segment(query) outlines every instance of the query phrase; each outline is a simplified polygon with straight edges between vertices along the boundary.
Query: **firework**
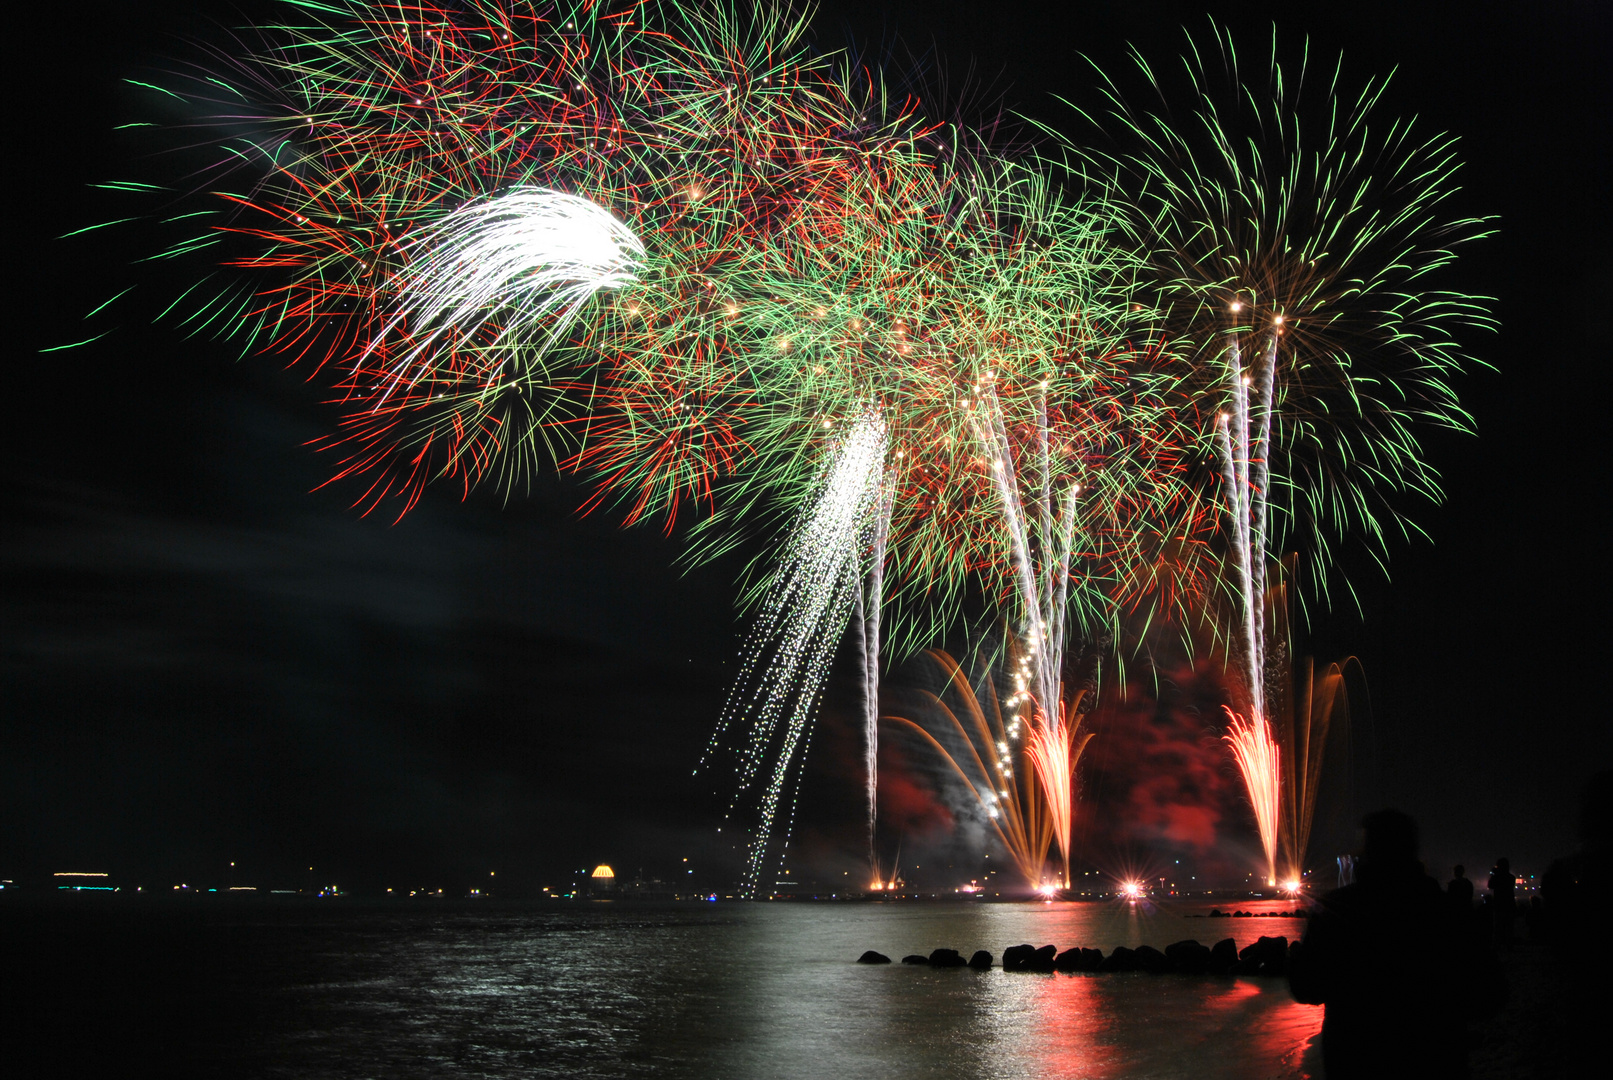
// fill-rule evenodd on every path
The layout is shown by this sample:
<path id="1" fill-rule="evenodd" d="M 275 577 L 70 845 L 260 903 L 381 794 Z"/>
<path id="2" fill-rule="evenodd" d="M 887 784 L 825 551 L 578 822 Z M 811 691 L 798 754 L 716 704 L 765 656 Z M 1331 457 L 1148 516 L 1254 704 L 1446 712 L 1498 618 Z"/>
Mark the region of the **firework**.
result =
<path id="1" fill-rule="evenodd" d="M 856 613 L 861 645 L 861 699 L 863 711 L 865 782 L 868 852 L 871 872 L 876 880 L 881 877 L 877 849 L 880 653 L 882 624 L 883 572 L 889 528 L 892 485 L 887 467 L 880 483 L 877 503 L 872 511 L 872 532 L 867 575 L 858 592 Z"/>
<path id="2" fill-rule="evenodd" d="M 1427 426 L 1472 430 L 1450 382 L 1470 360 L 1455 338 L 1464 327 L 1492 328 L 1488 299 L 1434 288 L 1459 246 L 1488 234 L 1486 220 L 1448 214 L 1458 164 L 1450 135 L 1421 136 L 1412 122 L 1374 117 L 1387 82 L 1371 79 L 1358 94 L 1345 89 L 1341 61 L 1315 85 L 1306 81 L 1308 54 L 1297 70 L 1279 63 L 1274 34 L 1269 64 L 1246 78 L 1229 35 L 1217 28 L 1209 41 L 1193 41 L 1185 61 L 1185 111 L 1140 54 L 1136 58 L 1150 106 L 1138 106 L 1106 78 L 1108 149 L 1070 151 L 1082 170 L 1118 179 L 1129 193 L 1124 225 L 1150 263 L 1171 336 L 1196 362 L 1192 393 L 1211 422 L 1207 435 L 1225 524 L 1227 574 L 1237 613 L 1231 633 L 1245 717 L 1234 721 L 1231 736 L 1260 828 L 1269 874 L 1276 863 L 1279 755 L 1270 745 L 1270 651 L 1264 610 L 1271 553 L 1298 547 L 1325 597 L 1339 565 L 1332 548 L 1343 535 L 1361 539 L 1381 562 L 1391 533 L 1413 531 L 1403 496 L 1439 499 L 1437 476 L 1423 458 L 1418 429 Z"/>
<path id="3" fill-rule="evenodd" d="M 1419 431 L 1428 426 L 1472 430 L 1450 382 L 1473 361 L 1456 339 L 1464 328 L 1493 329 L 1489 298 L 1435 288 L 1461 247 L 1491 233 L 1488 220 L 1450 214 L 1458 164 L 1453 136 L 1420 134 L 1415 123 L 1376 115 L 1387 80 L 1371 79 L 1355 94 L 1347 88 L 1340 61 L 1310 81 L 1308 54 L 1297 68 L 1279 63 L 1274 35 L 1269 64 L 1245 75 L 1229 35 L 1217 29 L 1208 41 L 1190 39 L 1182 101 L 1138 55 L 1147 106 L 1137 105 L 1105 76 L 1112 109 L 1100 119 L 1110 148 L 1072 152 L 1087 170 L 1122 179 L 1128 206 L 1119 219 L 1149 261 L 1173 337 L 1195 357 L 1203 412 L 1232 433 L 1235 475 L 1222 495 L 1252 551 L 1302 550 L 1313 579 L 1325 589 L 1338 572 L 1333 541 L 1346 535 L 1363 540 L 1382 558 L 1391 534 L 1413 532 L 1401 496 L 1439 499 L 1437 476 L 1423 457 Z M 1264 573 L 1260 559 L 1250 558 L 1252 574 Z"/>
<path id="4" fill-rule="evenodd" d="M 1277 565 L 1278 579 L 1269 590 L 1265 606 L 1269 639 L 1277 646 L 1270 651 L 1265 674 L 1267 707 L 1274 739 L 1279 749 L 1281 775 L 1287 778 L 1281 786 L 1280 848 L 1285 852 L 1284 876 L 1295 881 L 1303 875 L 1329 739 L 1337 723 L 1348 730 L 1350 709 L 1347 677 L 1352 669 L 1361 677 L 1361 665 L 1354 657 L 1327 665 L 1318 676 L 1313 660 L 1308 657 L 1290 659 L 1292 582 L 1297 560 L 1290 556 Z"/>
<path id="5" fill-rule="evenodd" d="M 1071 827 L 1076 791 L 1075 767 L 1092 733 L 1081 734 L 1079 705 L 1083 692 L 1077 692 L 1073 701 L 1057 700 L 1057 717 L 1046 717 L 1039 708 L 1033 718 L 1029 737 L 1025 744 L 1025 756 L 1032 766 L 1047 806 L 1053 840 L 1061 856 L 1062 868 L 1059 884 L 1061 888 L 1070 888 Z"/>
<path id="6" fill-rule="evenodd" d="M 851 609 L 859 596 L 869 550 L 877 533 L 887 435 L 884 422 L 876 412 L 869 412 L 848 430 L 820 476 L 816 495 L 802 512 L 783 551 L 775 578 L 744 647 L 740 670 L 707 754 L 714 753 L 723 734 L 733 726 L 745 730 L 736 768 L 739 796 L 758 786 L 757 818 L 746 866 L 746 893 L 754 895 L 768 855 L 775 822 L 786 796 L 791 767 L 805 750 L 818 697 Z"/>
<path id="7" fill-rule="evenodd" d="M 1020 734 L 1017 710 L 1004 710 L 993 679 L 987 674 L 979 691 L 955 660 L 942 650 L 928 652 L 944 676 L 941 694 L 924 692 L 937 722 L 923 724 L 904 717 L 888 715 L 885 719 L 916 735 L 940 757 L 965 786 L 1030 890 L 1037 890 L 1046 885 L 1048 852 L 1060 827 L 1059 811 L 1042 796 L 1049 786 L 1037 776 L 1039 765 L 1025 766 L 1016 747 Z M 1070 776 L 1089 735 L 1066 740 L 1062 761 L 1065 774 Z M 1071 724 L 1060 728 L 1073 737 L 1079 724 L 1079 694 L 1061 719 L 1072 718 Z M 1008 655 L 1016 658 L 1019 649 L 1010 643 Z M 1061 823 L 1067 837 L 1068 816 Z"/>
<path id="8" fill-rule="evenodd" d="M 1248 718 L 1223 705 L 1229 721 L 1229 733 L 1223 737 L 1231 748 L 1251 803 L 1266 862 L 1268 885 L 1276 885 L 1276 867 L 1281 811 L 1282 774 L 1279 751 L 1273 738 L 1271 725 L 1263 713 Z"/>
<path id="9" fill-rule="evenodd" d="M 389 389 L 419 384 L 409 370 L 430 353 L 446 333 L 472 337 L 497 318 L 498 326 L 485 347 L 490 351 L 515 347 L 543 350 L 567 333 L 588 301 L 598 292 L 630 285 L 646 251 L 639 239 L 607 210 L 580 197 L 542 188 L 518 187 L 457 210 L 414 233 L 399 245 L 409 265 L 399 293 L 396 313 L 366 350 L 373 352 L 387 335 L 407 327 L 409 340 L 391 373 Z"/>
<path id="10" fill-rule="evenodd" d="M 835 94 L 829 66 L 806 55 L 801 17 L 773 5 L 742 15 L 727 9 L 581 4 L 553 9 L 491 0 L 373 5 L 354 0 L 317 4 L 288 0 L 284 16 L 244 57 L 217 53 L 163 89 L 192 113 L 177 132 L 217 137 L 218 163 L 200 172 L 199 209 L 172 219 L 201 229 L 173 242 L 170 257 L 223 249 L 234 275 L 198 286 L 174 306 L 189 327 L 231 335 L 245 347 L 336 374 L 342 429 L 325 444 L 341 457 L 336 476 L 370 480 L 358 501 L 370 508 L 396 497 L 405 512 L 432 480 L 517 485 L 539 468 L 575 453 L 590 428 L 565 422 L 586 415 L 622 352 L 653 362 L 655 351 L 632 337 L 650 325 L 685 357 L 723 347 L 722 321 L 706 319 L 714 285 L 757 263 L 753 248 L 809 197 L 801 182 L 828 155 L 822 145 L 865 149 L 844 137 L 851 105 Z M 736 463 L 717 454 L 718 464 L 688 454 L 648 484 L 656 493 L 690 490 Z M 645 478 L 610 472 L 611 482 Z M 620 303 L 592 301 L 609 290 Z"/>
<path id="11" fill-rule="evenodd" d="M 1220 106 L 1199 52 L 1189 65 L 1199 106 L 1187 130 L 1114 97 L 1123 147 L 1073 156 L 1062 175 L 1041 159 L 1003 160 L 965 129 L 930 123 L 877 77 L 806 49 L 804 17 L 784 9 L 474 0 L 451 4 L 287 0 L 285 18 L 242 58 L 218 54 L 171 91 L 222 153 L 197 183 L 204 210 L 171 215 L 187 232 L 166 255 L 218 254 L 231 271 L 175 302 L 182 319 L 329 376 L 341 407 L 335 476 L 363 481 L 359 504 L 409 509 L 430 482 L 521 484 L 540 468 L 561 467 L 592 488 L 586 504 L 671 528 L 692 509 L 692 558 L 712 558 L 758 532 L 775 534 L 769 555 L 746 571 L 755 623 L 714 741 L 733 741 L 739 797 L 758 803 L 746 882 L 757 886 L 834 650 L 854 616 L 860 634 L 870 860 L 874 856 L 880 661 L 965 625 L 965 597 L 1015 625 L 1006 743 L 1025 735 L 1026 806 L 1068 866 L 1080 716 L 1064 695 L 1066 644 L 1182 613 L 1208 592 L 1205 552 L 1220 509 L 1243 705 L 1233 741 L 1277 782 L 1266 621 L 1269 553 L 1299 539 L 1324 564 L 1331 536 L 1410 528 L 1382 492 L 1438 495 L 1411 420 L 1467 427 L 1447 383 L 1464 359 L 1450 335 L 1460 322 L 1488 323 L 1484 302 L 1422 287 L 1484 223 L 1439 220 L 1454 166 L 1449 139 L 1416 140 L 1407 125 L 1368 128 L 1378 83 L 1300 140 L 1298 81 L 1247 84 L 1220 35 L 1234 107 Z"/>
<path id="12" fill-rule="evenodd" d="M 1329 663 L 1318 678 L 1313 662 L 1307 658 L 1295 674 L 1292 715 L 1284 715 L 1286 710 L 1278 709 L 1278 741 L 1285 762 L 1284 773 L 1291 779 L 1283 791 L 1283 842 L 1287 852 L 1287 877 L 1295 881 L 1303 876 L 1321 782 L 1324 754 L 1336 720 L 1349 724 L 1349 699 L 1345 683 L 1351 666 L 1359 670 L 1359 662 L 1351 656 L 1345 663 Z"/>

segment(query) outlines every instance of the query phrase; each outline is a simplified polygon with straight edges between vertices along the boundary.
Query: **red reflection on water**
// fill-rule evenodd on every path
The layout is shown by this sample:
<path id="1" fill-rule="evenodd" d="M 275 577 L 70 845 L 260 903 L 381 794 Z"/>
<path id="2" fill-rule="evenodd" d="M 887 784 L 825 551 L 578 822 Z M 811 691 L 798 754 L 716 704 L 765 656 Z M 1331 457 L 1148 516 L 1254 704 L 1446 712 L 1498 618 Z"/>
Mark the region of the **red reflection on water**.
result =
<path id="1" fill-rule="evenodd" d="M 1307 1080 L 1320 1073 L 1320 1034 L 1324 1013 L 1320 1007 L 1301 1004 L 1291 999 L 1285 980 L 1270 981 L 1239 978 L 1212 993 L 1204 1002 L 1205 1012 L 1219 1019 L 1223 1028 L 1241 1030 L 1241 1037 L 1248 1040 L 1249 1058 L 1256 1061 L 1280 1064 L 1283 1070 L 1277 1075 Z"/>
<path id="2" fill-rule="evenodd" d="M 1309 1080 L 1321 1074 L 1320 1035 L 1324 1014 L 1323 1007 L 1300 1004 L 1291 1000 L 1268 1009 L 1262 1022 L 1252 1033 L 1258 1057 L 1264 1060 L 1280 1062 L 1285 1068 L 1295 1070 L 1291 1075 Z"/>
<path id="3" fill-rule="evenodd" d="M 1222 1013 L 1238 1011 L 1247 1006 L 1250 998 L 1260 996 L 1261 988 L 1247 979 L 1237 979 L 1209 998 L 1206 1004 L 1210 1013 Z"/>
<path id="4" fill-rule="evenodd" d="M 1103 1037 L 1111 1025 L 1110 1011 L 1100 999 L 1101 990 L 1097 978 L 1078 975 L 1057 975 L 1040 978 L 1034 1000 L 1037 1017 L 1036 1029 L 1046 1053 L 1038 1063 L 1037 1075 L 1051 1080 L 1099 1078 L 1114 1075 L 1117 1053 L 1109 1041 Z"/>
<path id="5" fill-rule="evenodd" d="M 1320 1033 L 1324 1015 L 1321 1007 L 1299 1004 L 1289 997 L 1285 979 L 1269 982 L 1240 978 L 1204 1002 L 1208 1012 L 1224 1019 L 1225 1026 L 1241 1028 L 1243 1038 L 1248 1040 L 1249 1059 L 1281 1065 L 1282 1070 L 1278 1075 L 1306 1080 L 1320 1074 Z M 1241 1025 L 1234 1017 L 1246 1020 Z"/>
<path id="6" fill-rule="evenodd" d="M 1131 974 L 1033 976 L 1034 1046 L 1026 1075 L 1043 1080 L 1115 1080 L 1134 1075 L 1196 1075 L 1208 1077 L 1280 1077 L 1284 1080 L 1312 1080 L 1320 1075 L 1321 1008 L 1294 1003 L 1283 980 L 1222 979 Z"/>

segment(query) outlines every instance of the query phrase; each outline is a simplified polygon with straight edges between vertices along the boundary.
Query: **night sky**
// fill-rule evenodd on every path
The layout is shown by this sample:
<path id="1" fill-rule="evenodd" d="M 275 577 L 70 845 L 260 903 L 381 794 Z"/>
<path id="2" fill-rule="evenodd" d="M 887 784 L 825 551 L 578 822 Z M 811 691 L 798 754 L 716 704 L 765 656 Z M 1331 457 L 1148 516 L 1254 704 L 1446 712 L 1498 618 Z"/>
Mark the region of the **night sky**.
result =
<path id="1" fill-rule="evenodd" d="M 133 265 L 151 238 L 136 227 L 58 241 L 59 234 L 129 212 L 91 184 L 140 170 L 141 143 L 111 130 L 140 116 L 122 77 L 146 78 L 185 51 L 184 36 L 218 33 L 185 3 L 110 6 L 30 5 L 13 31 L 10 260 L 0 752 L 0 878 L 93 868 L 154 886 L 190 879 L 280 887 L 337 881 L 350 888 L 468 886 L 495 872 L 511 891 L 566 884 L 584 864 L 670 875 L 690 859 L 700 884 L 720 888 L 733 878 L 732 830 L 718 834 L 728 779 L 691 775 L 725 695 L 743 625 L 734 609 L 741 557 L 689 570 L 678 538 L 575 513 L 584 493 L 553 477 L 519 498 L 436 489 L 402 522 L 352 509 L 361 487 L 323 484 L 331 461 L 307 446 L 333 419 L 321 388 L 265 359 L 149 321 L 202 267 Z M 1113 70 L 1131 41 L 1164 64 L 1212 11 L 1258 56 L 1280 11 L 1280 34 L 1328 59 L 1343 51 L 1348 86 L 1398 67 L 1384 110 L 1460 136 L 1464 168 L 1454 212 L 1499 215 L 1499 235 L 1469 249 L 1444 285 L 1497 296 L 1502 331 L 1465 342 L 1490 365 L 1457 383 L 1480 437 L 1429 433 L 1426 447 L 1449 498 L 1416 516 L 1433 540 L 1394 548 L 1389 583 L 1363 561 L 1353 574 L 1359 599 L 1313 625 L 1309 651 L 1324 660 L 1360 656 L 1369 680 L 1377 797 L 1419 818 L 1431 868 L 1507 855 L 1527 873 L 1571 848 L 1578 788 L 1594 769 L 1609 767 L 1607 337 L 1613 258 L 1608 241 L 1609 16 L 1603 3 L 1216 5 L 1137 3 L 911 3 L 827 4 L 815 23 L 822 48 L 853 42 L 976 118 L 1002 108 L 1061 124 L 1069 115 L 1053 96 L 1094 104 L 1088 57 Z M 1213 672 L 1169 671 L 1170 702 L 1111 697 L 1097 716 L 1081 830 L 1085 866 L 1190 864 L 1211 881 L 1242 876 L 1255 843 L 1229 767 L 1213 742 Z M 861 872 L 853 694 L 831 685 L 800 806 L 793 866 L 825 879 Z M 973 871 L 968 840 L 949 839 L 949 798 L 924 765 L 893 743 L 887 756 L 886 823 L 907 864 L 950 858 Z M 86 330 L 82 314 L 134 282 L 140 287 Z M 916 662 L 891 679 L 891 701 L 925 676 Z M 241 9 L 204 2 L 209 18 L 239 26 Z M 38 352 L 112 327 L 110 335 L 78 350 Z"/>

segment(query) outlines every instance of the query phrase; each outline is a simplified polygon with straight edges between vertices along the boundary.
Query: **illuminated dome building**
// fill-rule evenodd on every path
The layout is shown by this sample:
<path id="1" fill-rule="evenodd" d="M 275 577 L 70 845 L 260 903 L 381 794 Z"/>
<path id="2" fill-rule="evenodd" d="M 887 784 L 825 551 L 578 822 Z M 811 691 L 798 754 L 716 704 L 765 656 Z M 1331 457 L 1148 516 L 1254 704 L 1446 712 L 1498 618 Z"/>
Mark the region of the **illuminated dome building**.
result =
<path id="1" fill-rule="evenodd" d="M 590 876 L 590 893 L 594 895 L 614 893 L 616 889 L 616 881 L 613 869 L 608 864 L 601 864 L 595 868 Z"/>

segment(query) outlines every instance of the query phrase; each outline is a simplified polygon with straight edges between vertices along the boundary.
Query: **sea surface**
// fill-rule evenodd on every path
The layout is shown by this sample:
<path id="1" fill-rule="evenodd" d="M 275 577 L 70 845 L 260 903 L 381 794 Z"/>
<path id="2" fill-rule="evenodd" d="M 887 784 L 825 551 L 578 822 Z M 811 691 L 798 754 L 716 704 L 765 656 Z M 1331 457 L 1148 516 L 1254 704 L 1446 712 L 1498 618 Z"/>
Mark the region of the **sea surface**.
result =
<path id="1" fill-rule="evenodd" d="M 1298 1078 L 1318 1074 L 1321 1010 L 1293 1002 L 1284 980 L 1114 974 L 1029 974 L 854 963 L 866 948 L 899 957 L 940 947 L 994 953 L 1019 942 L 1102 948 L 1235 937 L 1240 947 L 1263 934 L 1300 935 L 1304 920 L 1279 917 L 1206 919 L 1210 904 L 1092 903 L 717 903 L 652 907 L 560 902 L 549 905 L 363 905 L 338 899 L 281 906 L 133 909 L 114 906 L 0 911 L 6 954 L 6 1043 L 14 1053 L 30 1045 L 45 1049 L 54 1075 L 270 1077 L 879 1078 Z M 1233 906 L 1263 913 L 1285 905 L 1247 900 Z"/>

